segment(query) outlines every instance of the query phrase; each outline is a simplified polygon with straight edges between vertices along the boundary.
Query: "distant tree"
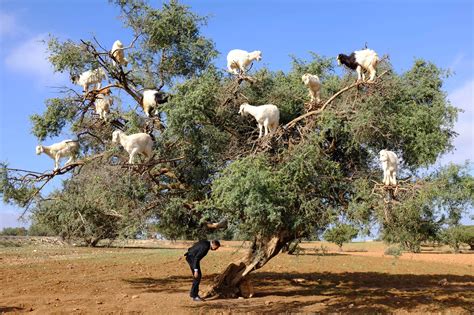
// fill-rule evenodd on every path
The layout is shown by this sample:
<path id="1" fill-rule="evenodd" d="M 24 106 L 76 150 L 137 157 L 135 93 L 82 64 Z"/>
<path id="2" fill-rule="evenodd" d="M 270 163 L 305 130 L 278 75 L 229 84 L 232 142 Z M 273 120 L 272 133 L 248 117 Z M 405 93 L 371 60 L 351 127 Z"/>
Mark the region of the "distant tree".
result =
<path id="1" fill-rule="evenodd" d="M 421 167 L 432 166 L 440 155 L 451 150 L 458 110 L 449 103 L 441 86 L 447 73 L 428 61 L 417 59 L 406 73 L 397 74 L 386 59 L 380 63 L 375 84 L 356 83 L 353 73 L 336 76 L 334 59 L 313 54 L 310 61 L 293 58 L 291 69 L 286 72 L 263 69 L 232 77 L 211 63 L 217 55 L 213 42 L 202 35 L 199 29 L 207 20 L 194 14 L 185 6 L 173 0 L 156 9 L 143 0 L 113 0 L 120 9 L 124 24 L 133 34 L 133 40 L 125 45 L 129 66 L 114 65 L 107 48 L 96 38 L 76 42 L 52 37 L 49 42 L 50 60 L 56 71 L 76 75 L 86 70 L 101 67 L 107 72 L 117 102 L 110 122 L 102 122 L 93 111 L 97 90 L 84 96 L 77 86 L 67 87 L 56 97 L 45 101 L 45 112 L 32 116 L 32 132 L 40 140 L 70 132 L 76 134 L 81 144 L 82 159 L 55 172 L 33 172 L 11 169 L 5 163 L 0 169 L 0 191 L 5 201 L 29 206 L 36 220 L 66 238 L 80 237 L 92 246 L 100 239 L 134 235 L 148 224 L 154 224 L 161 234 L 169 238 L 211 238 L 217 235 L 216 229 L 229 227 L 252 244 L 244 257 L 231 263 L 216 280 L 206 295 L 234 296 L 239 294 L 239 284 L 246 280 L 249 273 L 262 267 L 292 241 L 320 233 L 341 216 L 356 226 L 369 226 L 375 222 L 392 235 L 423 220 L 457 219 L 472 201 L 472 177 L 465 171 L 468 167 L 454 167 L 423 177 L 416 172 Z M 126 133 L 147 132 L 155 137 L 152 161 L 128 165 L 128 154 L 110 141 L 113 129 L 123 129 Z M 254 118 L 238 116 L 239 106 L 245 102 L 256 105 L 274 103 L 280 110 L 280 126 L 276 134 L 258 139 Z M 385 187 L 379 183 L 382 175 L 377 156 L 381 148 L 395 151 L 403 161 L 398 187 Z M 168 102 L 160 106 L 156 117 L 146 117 L 140 107 L 142 90 L 153 88 L 168 96 Z M 321 104 L 310 104 L 306 87 L 301 83 L 301 76 L 307 72 L 318 75 L 322 81 Z M 70 175 L 61 188 L 48 195 L 41 194 L 44 184 L 63 173 Z"/>
<path id="2" fill-rule="evenodd" d="M 466 244 L 470 246 L 470 250 L 474 250 L 474 225 L 469 225 L 471 226 L 462 226 L 463 231 L 461 239 L 461 242 Z"/>
<path id="3" fill-rule="evenodd" d="M 0 233 L 0 235 L 9 236 L 26 236 L 27 234 L 27 229 L 23 227 L 5 227 Z"/>
<path id="4" fill-rule="evenodd" d="M 405 192 L 403 202 L 396 201 L 388 210 L 383 204 L 384 209 L 389 212 L 382 228 L 382 239 L 389 243 L 400 243 L 403 248 L 412 252 L 420 252 L 422 242 L 438 240 L 440 231 L 443 224 L 458 224 L 462 214 L 472 205 L 474 196 L 474 180 L 469 174 L 469 166 L 450 165 L 440 169 L 424 179 L 416 189 Z"/>
<path id="5" fill-rule="evenodd" d="M 339 246 L 339 250 L 342 251 L 342 247 L 344 243 L 348 243 L 358 235 L 358 230 L 354 226 L 347 224 L 338 223 L 334 227 L 330 228 L 324 232 L 323 236 L 326 241 L 334 243 Z"/>
<path id="6" fill-rule="evenodd" d="M 461 243 L 466 244 L 470 246 L 471 250 L 474 250 L 474 226 L 466 226 L 458 225 L 456 226 L 452 226 L 442 230 L 440 234 L 441 241 L 445 244 L 449 245 L 455 252 L 459 252 Z"/>
<path id="7" fill-rule="evenodd" d="M 134 238 L 137 233 L 144 228 L 144 216 L 148 215 L 147 211 L 140 209 L 146 205 L 146 200 L 150 187 L 146 182 L 137 177 L 131 175 L 127 170 L 107 165 L 99 165 L 95 163 L 89 163 L 83 167 L 80 173 L 65 182 L 63 189 L 52 193 L 47 200 L 38 203 L 32 211 L 32 216 L 34 222 L 66 240 L 82 239 L 87 246 L 95 246 L 102 238 L 114 239 L 119 236 Z"/>
<path id="8" fill-rule="evenodd" d="M 28 229 L 28 236 L 57 236 L 57 234 L 50 228 L 49 227 L 39 223 L 33 222 Z"/>

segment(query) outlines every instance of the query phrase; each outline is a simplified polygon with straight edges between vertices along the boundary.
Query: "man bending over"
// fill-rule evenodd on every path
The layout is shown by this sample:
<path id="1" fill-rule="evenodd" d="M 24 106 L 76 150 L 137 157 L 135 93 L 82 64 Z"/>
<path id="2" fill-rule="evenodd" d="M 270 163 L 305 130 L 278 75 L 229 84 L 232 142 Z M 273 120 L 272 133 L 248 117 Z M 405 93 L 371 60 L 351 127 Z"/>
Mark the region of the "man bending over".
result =
<path id="1" fill-rule="evenodd" d="M 193 280 L 192 287 L 190 293 L 190 297 L 195 301 L 202 301 L 203 299 L 199 297 L 199 286 L 202 275 L 200 267 L 200 263 L 201 259 L 207 255 L 209 249 L 213 250 L 217 250 L 220 246 L 220 242 L 217 240 L 208 241 L 206 240 L 201 240 L 188 249 L 187 253 L 185 253 L 186 259 L 191 269 L 193 276 Z"/>

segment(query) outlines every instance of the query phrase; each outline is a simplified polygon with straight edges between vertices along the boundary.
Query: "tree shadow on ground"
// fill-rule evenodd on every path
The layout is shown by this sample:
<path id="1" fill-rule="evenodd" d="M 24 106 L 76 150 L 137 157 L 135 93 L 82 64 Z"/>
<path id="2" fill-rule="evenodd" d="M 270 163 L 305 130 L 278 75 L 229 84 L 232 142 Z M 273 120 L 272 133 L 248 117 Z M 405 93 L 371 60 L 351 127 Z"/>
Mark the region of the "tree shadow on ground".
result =
<path id="1" fill-rule="evenodd" d="M 313 251 L 307 250 L 302 252 L 293 254 L 289 254 L 287 255 L 294 256 L 346 256 L 350 254 L 342 252 L 338 253 L 317 253 Z"/>
<path id="2" fill-rule="evenodd" d="M 423 250 L 419 253 L 416 253 L 416 255 L 431 254 L 436 254 L 443 255 L 450 254 L 454 254 L 456 253 L 449 251 L 427 251 Z M 456 254 L 457 255 L 474 255 L 474 251 L 461 251 L 457 253 Z M 410 252 L 406 252 L 407 254 L 411 254 Z"/>
<path id="3" fill-rule="evenodd" d="M 24 309 L 23 307 L 9 306 L 0 306 L 0 313 L 12 312 L 16 312 L 23 311 Z"/>
<path id="4" fill-rule="evenodd" d="M 129 250 L 140 249 L 145 249 L 164 250 L 168 250 L 183 251 L 183 253 L 186 252 L 182 250 L 187 250 L 188 247 L 167 247 L 151 246 L 153 245 L 147 246 L 136 246 L 130 245 L 128 246 L 98 246 L 95 248 L 114 249 L 125 249 Z"/>
<path id="5" fill-rule="evenodd" d="M 153 278 L 149 277 L 139 278 L 123 279 L 121 280 L 129 284 L 134 288 L 142 291 L 143 292 L 151 293 L 170 292 L 168 293 L 187 292 L 191 288 L 192 280 L 191 272 L 189 276 L 171 276 L 164 278 Z M 202 281 L 207 281 L 211 282 L 212 280 L 210 276 L 203 276 Z"/>
<path id="6" fill-rule="evenodd" d="M 254 274 L 252 278 L 256 293 L 254 298 L 245 300 L 219 300 L 209 301 L 204 304 L 189 306 L 195 311 L 210 313 L 230 309 L 234 312 L 281 313 L 292 312 L 314 312 L 383 313 L 392 312 L 396 310 L 438 312 L 451 308 L 460 308 L 464 311 L 470 312 L 474 311 L 474 276 L 389 274 L 372 272 L 338 273 L 286 273 L 259 272 Z M 294 278 L 305 279 L 300 283 L 295 283 Z"/>

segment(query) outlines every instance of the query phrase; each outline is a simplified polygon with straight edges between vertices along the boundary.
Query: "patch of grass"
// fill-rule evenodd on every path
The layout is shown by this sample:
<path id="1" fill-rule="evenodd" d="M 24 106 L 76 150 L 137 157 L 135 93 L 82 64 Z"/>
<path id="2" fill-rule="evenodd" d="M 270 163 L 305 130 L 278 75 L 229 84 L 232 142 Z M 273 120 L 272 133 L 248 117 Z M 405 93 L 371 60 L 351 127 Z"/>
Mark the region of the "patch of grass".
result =
<path id="1" fill-rule="evenodd" d="M 396 258 L 400 257 L 402 255 L 402 251 L 400 247 L 398 246 L 391 246 L 387 248 L 386 248 L 384 252 L 385 255 L 390 255 Z"/>
<path id="2" fill-rule="evenodd" d="M 315 254 L 319 255 L 323 255 L 323 256 L 327 254 L 329 252 L 329 248 L 328 247 L 323 245 L 322 243 L 319 247 L 314 247 L 313 249 L 315 253 Z"/>
<path id="3" fill-rule="evenodd" d="M 368 252 L 368 250 L 364 248 L 359 248 L 361 249 L 344 249 L 344 252 Z"/>
<path id="4" fill-rule="evenodd" d="M 21 247 L 21 244 L 17 242 L 13 241 L 5 240 L 0 240 L 0 247 Z"/>

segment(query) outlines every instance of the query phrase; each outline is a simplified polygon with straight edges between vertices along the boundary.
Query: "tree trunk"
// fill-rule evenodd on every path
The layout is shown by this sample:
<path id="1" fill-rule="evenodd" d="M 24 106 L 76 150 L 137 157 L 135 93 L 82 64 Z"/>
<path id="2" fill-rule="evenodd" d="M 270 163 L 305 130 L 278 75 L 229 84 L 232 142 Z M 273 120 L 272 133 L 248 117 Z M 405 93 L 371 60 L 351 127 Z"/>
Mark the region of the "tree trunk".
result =
<path id="1" fill-rule="evenodd" d="M 286 246 L 288 255 L 292 255 L 298 252 L 299 249 L 300 251 L 299 245 L 301 241 L 300 239 L 295 239 L 295 240 L 288 243 L 288 246 Z"/>
<path id="2" fill-rule="evenodd" d="M 269 237 L 256 237 L 253 241 L 246 256 L 238 261 L 229 264 L 222 274 L 219 275 L 211 286 L 203 295 L 203 297 L 212 297 L 216 296 L 222 298 L 234 298 L 240 296 L 248 297 L 252 295 L 247 292 L 251 284 L 247 277 L 249 273 L 262 267 L 272 258 L 277 255 L 286 244 L 294 239 L 287 231 L 283 231 L 276 235 Z"/>
<path id="3" fill-rule="evenodd" d="M 96 246 L 101 239 L 100 237 L 97 237 L 93 239 L 88 239 L 86 242 L 87 246 L 92 247 L 96 247 Z"/>

